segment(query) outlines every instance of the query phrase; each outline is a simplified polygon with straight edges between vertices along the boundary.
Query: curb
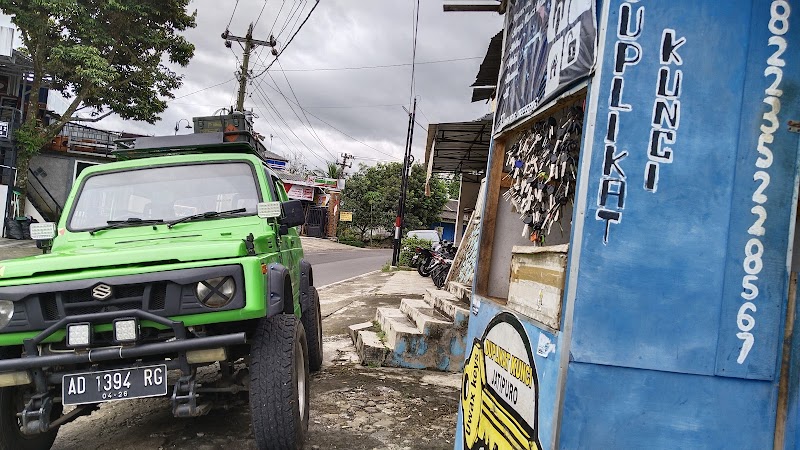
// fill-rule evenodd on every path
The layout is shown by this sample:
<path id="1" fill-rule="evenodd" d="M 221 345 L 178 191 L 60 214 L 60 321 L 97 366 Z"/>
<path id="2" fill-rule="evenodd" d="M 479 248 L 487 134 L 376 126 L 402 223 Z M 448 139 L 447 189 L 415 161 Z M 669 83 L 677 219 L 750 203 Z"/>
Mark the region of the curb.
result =
<path id="1" fill-rule="evenodd" d="M 332 283 L 322 286 L 317 287 L 318 290 L 331 287 L 348 282 L 352 281 L 375 274 L 381 272 L 381 270 L 375 270 L 370 272 L 369 272 L 349 278 Z"/>

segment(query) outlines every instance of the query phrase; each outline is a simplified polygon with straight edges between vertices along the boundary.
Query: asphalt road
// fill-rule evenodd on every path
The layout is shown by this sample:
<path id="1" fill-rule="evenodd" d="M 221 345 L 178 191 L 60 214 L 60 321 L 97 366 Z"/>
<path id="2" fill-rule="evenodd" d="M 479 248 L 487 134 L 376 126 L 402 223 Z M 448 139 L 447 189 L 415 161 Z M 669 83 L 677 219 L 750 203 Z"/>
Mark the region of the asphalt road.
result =
<path id="1" fill-rule="evenodd" d="M 312 264 L 314 275 L 314 285 L 320 287 L 380 269 L 391 259 L 392 249 L 359 249 L 357 250 L 335 251 L 312 251 L 306 252 L 305 259 Z"/>

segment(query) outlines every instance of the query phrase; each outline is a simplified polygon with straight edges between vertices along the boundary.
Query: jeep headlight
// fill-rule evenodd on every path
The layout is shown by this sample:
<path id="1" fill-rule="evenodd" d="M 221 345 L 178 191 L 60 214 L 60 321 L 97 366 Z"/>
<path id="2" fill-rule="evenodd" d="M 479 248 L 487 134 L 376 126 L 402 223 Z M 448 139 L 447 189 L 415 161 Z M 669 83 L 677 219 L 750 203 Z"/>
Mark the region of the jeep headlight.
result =
<path id="1" fill-rule="evenodd" d="M 231 277 L 218 277 L 198 282 L 196 289 L 196 295 L 199 301 L 204 305 L 211 308 L 220 308 L 225 306 L 231 302 L 235 296 L 236 286 L 234 279 Z"/>
<path id="2" fill-rule="evenodd" d="M 6 327 L 10 322 L 13 316 L 14 310 L 14 302 L 7 300 L 0 300 L 0 328 Z"/>

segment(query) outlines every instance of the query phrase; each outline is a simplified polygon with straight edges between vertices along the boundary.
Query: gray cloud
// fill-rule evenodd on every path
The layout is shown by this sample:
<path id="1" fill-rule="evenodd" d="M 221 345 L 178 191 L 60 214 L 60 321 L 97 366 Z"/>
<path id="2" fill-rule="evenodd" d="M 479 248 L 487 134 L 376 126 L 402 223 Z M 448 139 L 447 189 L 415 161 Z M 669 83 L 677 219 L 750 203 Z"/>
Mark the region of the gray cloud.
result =
<path id="1" fill-rule="evenodd" d="M 352 153 L 364 161 L 401 159 L 404 145 L 408 118 L 400 105 L 409 105 L 410 66 L 356 70 L 326 71 L 285 71 L 300 104 L 310 112 L 347 134 L 383 152 L 378 152 L 346 137 L 310 115 L 309 119 L 328 151 L 322 147 L 302 123 L 306 119 L 296 106 L 297 118 L 285 99 L 273 89 L 277 88 L 292 101 L 296 101 L 278 64 L 274 64 L 268 73 L 254 80 L 248 88 L 247 109 L 252 108 L 257 116 L 256 129 L 264 135 L 273 135 L 273 150 L 280 153 L 300 152 L 310 166 L 322 166 L 321 160 L 331 160 L 342 152 Z M 358 1 L 354 0 L 320 0 L 319 6 L 281 58 L 283 69 L 313 69 L 410 63 L 412 51 L 413 0 Z M 187 68 L 179 68 L 185 76 L 184 85 L 156 125 L 123 121 L 112 116 L 97 125 L 102 128 L 149 134 L 172 134 L 177 120 L 211 113 L 234 102 L 237 83 L 233 81 L 192 95 L 188 94 L 234 77 L 241 50 L 234 42 L 234 53 L 225 48 L 221 36 L 233 11 L 234 1 L 195 0 L 190 7 L 197 9 L 198 27 L 185 34 L 196 46 L 195 57 Z M 494 13 L 443 13 L 441 1 L 421 1 L 417 51 L 417 62 L 483 56 L 490 39 L 502 26 L 502 17 Z M 417 121 L 427 127 L 428 120 L 435 122 L 472 120 L 488 112 L 487 104 L 470 102 L 472 84 L 481 59 L 416 65 L 416 94 L 419 99 Z M 314 0 L 287 0 L 273 30 L 280 2 L 268 2 L 254 33 L 255 38 L 266 39 L 271 29 L 278 37 L 279 47 L 289 39 L 288 28 L 278 34 L 292 7 L 303 1 L 303 18 Z M 231 34 L 244 35 L 249 23 L 255 20 L 264 4 L 263 0 L 240 0 L 230 28 Z M 425 131 L 416 127 L 414 153 L 419 160 L 424 154 Z M 253 62 L 253 72 L 258 73 L 273 59 L 266 48 Z M 320 156 L 314 156 L 305 146 Z M 267 98 L 277 111 L 268 105 Z"/>

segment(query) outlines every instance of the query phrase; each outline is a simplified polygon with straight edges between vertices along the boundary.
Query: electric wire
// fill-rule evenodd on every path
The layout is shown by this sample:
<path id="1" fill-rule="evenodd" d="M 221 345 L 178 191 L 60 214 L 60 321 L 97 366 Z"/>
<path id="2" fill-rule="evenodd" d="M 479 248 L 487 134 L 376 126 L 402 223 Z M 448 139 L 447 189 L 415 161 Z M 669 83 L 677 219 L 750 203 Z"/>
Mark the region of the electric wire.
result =
<path id="1" fill-rule="evenodd" d="M 230 26 L 231 24 L 235 14 L 236 10 L 238 6 L 239 0 L 236 0 L 236 2 L 234 6 L 233 11 L 230 18 L 228 25 L 226 27 L 226 31 Z"/>
<path id="2" fill-rule="evenodd" d="M 418 31 L 419 17 L 419 0 L 417 0 L 416 3 L 415 21 L 413 27 L 413 40 L 412 51 L 411 74 L 411 81 L 409 103 L 409 108 L 411 108 L 412 101 L 414 97 L 415 89 L 415 68 Z"/>
<path id="3" fill-rule="evenodd" d="M 265 9 L 268 2 L 268 0 L 264 0 L 264 3 L 260 12 L 254 24 L 253 25 L 254 30 L 255 28 L 255 27 L 258 23 Z"/>
<path id="4" fill-rule="evenodd" d="M 292 105 L 292 103 L 288 97 L 277 87 L 277 83 L 269 72 L 267 74 L 276 86 L 278 92 L 287 104 L 294 115 L 301 124 L 309 134 L 312 138 L 318 140 L 324 149 L 335 159 L 337 159 L 333 155 L 324 145 L 319 138 L 314 135 L 309 127 L 297 113 Z M 300 106 L 299 103 L 295 103 L 302 112 L 302 106 Z M 256 87 L 260 89 L 260 86 Z"/>
<path id="5" fill-rule="evenodd" d="M 299 1 L 295 0 L 294 5 L 290 10 L 286 20 L 277 34 L 276 39 L 279 39 L 285 30 L 288 25 L 295 17 L 299 20 L 300 14 L 297 14 L 303 10 L 306 0 Z M 290 30 L 294 28 L 294 24 Z"/>
<path id="6" fill-rule="evenodd" d="M 193 95 L 225 84 L 235 80 L 236 76 L 225 81 L 218 83 L 214 85 L 203 88 L 192 92 L 181 96 L 172 98 L 172 99 L 167 101 L 167 103 L 171 103 L 173 101 Z"/>
<path id="7" fill-rule="evenodd" d="M 288 47 L 303 27 L 307 22 L 316 8 L 319 4 L 319 0 L 316 0 L 315 3 L 304 20 L 291 36 L 289 40 L 278 53 L 275 59 L 273 59 L 267 67 L 261 72 L 255 76 L 257 78 L 267 71 L 277 59 Z"/>
<path id="8" fill-rule="evenodd" d="M 396 63 L 394 64 L 390 64 L 367 66 L 346 67 L 330 68 L 313 68 L 283 69 L 283 71 L 290 72 L 304 72 L 327 71 L 359 70 L 404 67 L 411 66 L 412 63 Z M 419 62 L 414 63 L 416 65 L 425 65 L 452 62 L 467 61 L 485 58 L 482 56 L 478 57 L 468 57 L 438 60 Z"/>
<path id="9" fill-rule="evenodd" d="M 319 117 L 311 112 L 306 110 L 308 114 L 346 137 L 356 142 L 377 152 L 396 160 L 401 159 L 397 157 L 379 149 L 369 145 L 356 138 L 353 137 L 334 126 Z M 280 94 L 279 90 L 268 83 L 263 84 L 268 87 L 274 91 Z M 302 109 L 299 104 L 297 106 Z"/>
<path id="10" fill-rule="evenodd" d="M 336 156 L 327 148 L 321 139 L 308 118 L 304 109 L 300 106 L 300 102 L 285 72 L 282 72 L 287 83 L 293 96 L 305 118 L 313 133 L 316 138 L 325 151 L 329 153 L 334 160 L 337 160 Z M 281 63 L 277 59 L 279 67 L 281 67 Z"/>
<path id="11" fill-rule="evenodd" d="M 267 104 L 274 112 L 280 120 L 297 140 L 307 149 L 322 162 L 327 165 L 327 161 L 323 158 L 303 141 L 294 131 L 291 126 L 290 127 L 283 116 L 282 116 L 277 108 L 271 101 L 266 93 L 260 86 L 256 86 L 256 92 L 260 92 Z"/>
<path id="12" fill-rule="evenodd" d="M 273 34 L 274 29 L 275 25 L 276 24 L 282 10 L 285 5 L 285 0 L 281 3 L 281 5 L 278 12 L 275 17 L 273 24 L 270 29 L 270 36 L 274 35 Z"/>

